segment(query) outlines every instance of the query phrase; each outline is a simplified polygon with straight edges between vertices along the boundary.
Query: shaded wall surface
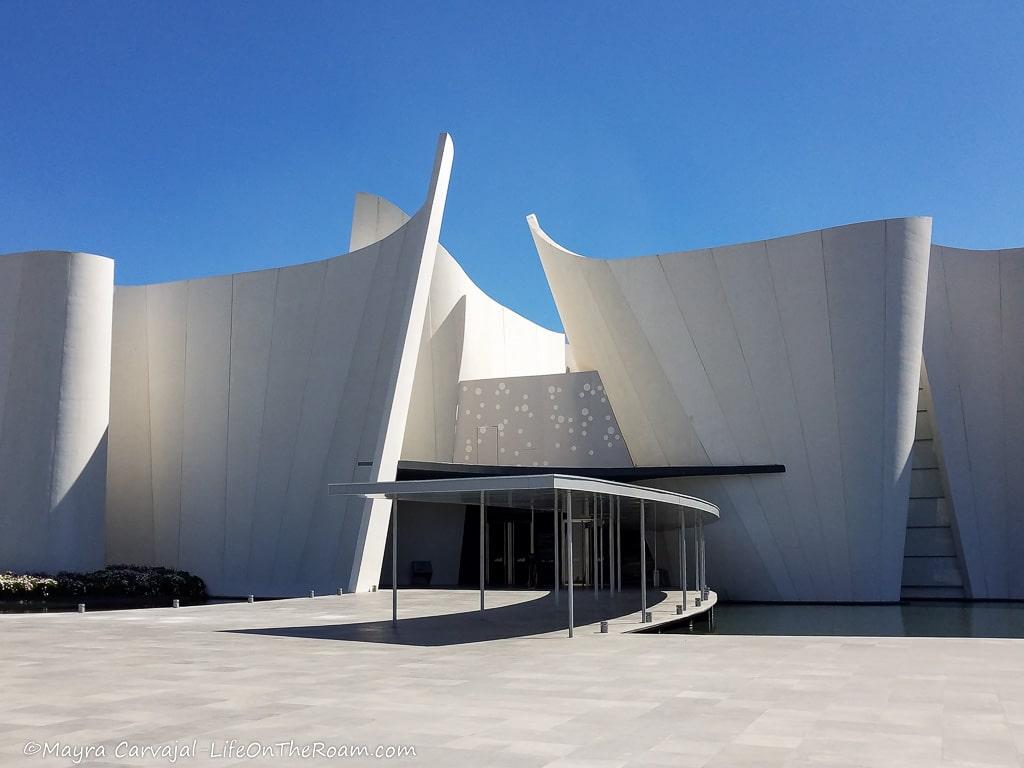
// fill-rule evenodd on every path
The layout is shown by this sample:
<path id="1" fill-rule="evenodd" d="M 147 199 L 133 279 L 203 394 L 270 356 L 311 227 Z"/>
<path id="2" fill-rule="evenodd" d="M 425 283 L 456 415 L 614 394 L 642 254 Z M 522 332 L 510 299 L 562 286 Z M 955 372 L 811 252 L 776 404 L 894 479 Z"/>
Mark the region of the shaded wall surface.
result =
<path id="1" fill-rule="evenodd" d="M 277 269 L 159 285 L 117 288 L 114 304 L 113 384 L 111 395 L 109 499 L 107 520 L 108 558 L 183 568 L 203 576 L 213 594 L 297 595 L 309 590 L 364 589 L 378 581 L 391 504 L 325 495 L 328 482 L 393 479 L 400 453 L 451 164 L 451 139 L 441 137 L 427 201 L 416 215 L 381 240 L 333 259 Z"/>
<path id="2" fill-rule="evenodd" d="M 575 255 L 553 242 L 530 217 L 530 226 L 570 342 L 575 367 L 599 371 L 636 465 L 785 463 L 786 474 L 667 482 L 667 486 L 711 500 L 722 508 L 722 521 L 707 529 L 709 566 L 718 592 L 732 599 L 877 601 L 899 599 L 927 286 L 931 222 L 926 217 L 869 222 L 754 243 L 632 259 L 598 260 Z"/>
<path id="3" fill-rule="evenodd" d="M 113 281 L 113 262 L 103 257 L 80 253 L 41 251 L 0 256 L 0 569 L 27 571 L 91 570 L 102 566 L 104 559 L 103 537 Z"/>
<path id="4" fill-rule="evenodd" d="M 970 596 L 976 598 L 1024 598 L 1024 436 L 1024 249 L 977 251 L 937 246 L 932 246 L 924 345 L 924 356 L 932 398 L 932 415 L 948 488 L 945 492 L 956 522 Z"/>

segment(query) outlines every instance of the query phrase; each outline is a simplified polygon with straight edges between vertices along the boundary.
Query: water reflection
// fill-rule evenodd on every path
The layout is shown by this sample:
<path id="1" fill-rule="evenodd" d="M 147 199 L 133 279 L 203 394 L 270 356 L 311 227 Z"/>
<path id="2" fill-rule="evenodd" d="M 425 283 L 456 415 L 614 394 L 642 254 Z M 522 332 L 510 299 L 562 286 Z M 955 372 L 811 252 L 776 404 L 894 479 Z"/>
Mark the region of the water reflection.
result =
<path id="1" fill-rule="evenodd" d="M 696 619 L 692 631 L 685 623 L 662 631 L 684 634 L 832 636 L 899 637 L 1024 638 L 1024 602 L 910 601 L 889 605 L 837 605 L 721 603 L 715 607 L 713 627 L 706 619 Z"/>

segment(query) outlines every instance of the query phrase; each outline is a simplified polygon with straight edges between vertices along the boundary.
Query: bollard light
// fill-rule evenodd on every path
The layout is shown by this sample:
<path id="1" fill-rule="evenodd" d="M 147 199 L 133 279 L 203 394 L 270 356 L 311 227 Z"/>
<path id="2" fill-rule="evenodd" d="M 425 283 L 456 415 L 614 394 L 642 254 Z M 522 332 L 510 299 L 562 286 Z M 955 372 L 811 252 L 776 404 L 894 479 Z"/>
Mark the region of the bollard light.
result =
<path id="1" fill-rule="evenodd" d="M 372 592 L 376 592 L 377 590 L 377 585 L 373 585 L 370 587 L 370 591 Z"/>
<path id="2" fill-rule="evenodd" d="M 698 598 L 695 598 L 695 605 L 696 607 L 700 607 L 702 603 L 702 599 L 700 597 L 696 597 Z"/>
<path id="3" fill-rule="evenodd" d="M 344 593 L 344 589 L 341 587 L 339 587 L 337 591 L 338 596 L 342 596 Z"/>
<path id="4" fill-rule="evenodd" d="M 676 607 L 676 614 L 678 615 L 682 615 L 684 611 L 683 607 L 681 604 L 677 604 Z"/>
<path id="5" fill-rule="evenodd" d="M 172 608 L 178 608 L 180 607 L 180 603 L 179 599 L 173 599 L 172 602 Z"/>
<path id="6" fill-rule="evenodd" d="M 606 634 L 608 633 L 608 621 L 603 619 L 600 623 L 600 632 Z"/>
<path id="7" fill-rule="evenodd" d="M 314 598 L 315 596 L 315 592 L 314 590 L 310 590 L 309 595 L 310 598 Z"/>
<path id="8" fill-rule="evenodd" d="M 86 607 L 84 603 L 81 603 L 77 605 L 77 612 L 80 613 L 85 613 Z"/>
<path id="9" fill-rule="evenodd" d="M 651 623 L 652 621 L 652 614 L 649 610 L 644 613 L 644 623 Z"/>
<path id="10" fill-rule="evenodd" d="M 249 594 L 247 598 L 247 602 L 251 604 L 252 603 L 254 603 L 254 595 Z"/>

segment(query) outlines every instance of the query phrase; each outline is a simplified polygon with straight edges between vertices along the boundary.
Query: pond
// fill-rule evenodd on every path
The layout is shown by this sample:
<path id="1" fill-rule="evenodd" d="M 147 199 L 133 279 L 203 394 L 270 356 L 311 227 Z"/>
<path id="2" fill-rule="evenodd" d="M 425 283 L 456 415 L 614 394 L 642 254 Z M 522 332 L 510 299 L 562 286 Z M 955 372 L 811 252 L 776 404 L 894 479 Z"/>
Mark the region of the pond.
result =
<path id="1" fill-rule="evenodd" d="M 896 604 L 875 605 L 719 603 L 714 609 L 713 622 L 703 618 L 694 620 L 692 631 L 686 622 L 663 629 L 662 633 L 689 634 L 897 637 L 1024 638 L 1024 602 L 1016 601 L 995 602 L 967 601 L 907 601 Z"/>

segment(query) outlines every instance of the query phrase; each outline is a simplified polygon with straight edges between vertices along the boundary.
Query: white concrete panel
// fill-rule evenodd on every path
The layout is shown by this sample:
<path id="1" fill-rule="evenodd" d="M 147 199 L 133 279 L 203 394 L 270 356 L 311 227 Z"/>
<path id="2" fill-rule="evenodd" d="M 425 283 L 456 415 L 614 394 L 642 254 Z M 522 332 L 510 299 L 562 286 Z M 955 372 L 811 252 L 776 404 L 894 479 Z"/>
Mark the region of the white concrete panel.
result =
<path id="1" fill-rule="evenodd" d="M 834 368 L 829 330 L 828 308 L 821 234 L 813 233 L 766 241 L 765 245 L 793 387 L 797 414 L 812 482 L 808 489 L 817 505 L 835 592 L 840 599 L 851 600 L 852 594 L 840 447 L 834 383 Z"/>
<path id="2" fill-rule="evenodd" d="M 276 552 L 283 537 L 294 535 L 287 525 L 285 502 L 299 427 L 302 403 L 308 376 L 318 308 L 326 269 L 326 261 L 279 269 L 273 315 L 273 326 L 260 437 L 260 453 L 248 570 L 255 593 L 272 594 L 272 577 Z"/>
<path id="3" fill-rule="evenodd" d="M 275 299 L 279 270 L 266 270 L 232 276 L 232 284 L 227 443 L 225 519 L 223 565 L 223 592 L 230 595 L 250 594 L 249 550 L 252 538 L 253 514 L 257 497 L 260 451 L 274 315 Z"/>
<path id="4" fill-rule="evenodd" d="M 1018 566 L 1024 545 L 1020 468 L 1024 463 L 1019 435 L 1024 417 L 1021 394 L 1024 383 L 1024 351 L 1021 337 L 1024 250 L 974 251 L 933 246 L 924 352 L 933 402 L 937 444 L 945 470 L 970 593 L 975 598 L 1020 598 L 1024 593 Z"/>
<path id="5" fill-rule="evenodd" d="M 1008 519 L 1007 556 L 1009 580 L 1008 594 L 1016 598 L 1024 597 L 1024 570 L 1019 565 L 1024 562 L 1024 472 L 1020 471 L 1024 466 L 1024 249 L 1000 252 L 1000 272 L 1002 328 L 1003 395 L 1004 411 L 1002 418 L 1004 436 L 1003 461 L 1006 478 L 1006 494 Z"/>
<path id="6" fill-rule="evenodd" d="M 178 567 L 180 548 L 181 493 L 185 380 L 186 319 L 187 311 L 187 282 L 146 286 L 147 297 L 149 353 L 148 378 L 150 410 L 149 422 L 152 463 L 152 498 L 154 522 L 154 564 L 172 568 Z M 119 371 L 114 371 L 113 376 L 121 375 Z"/>
<path id="7" fill-rule="evenodd" d="M 881 549 L 884 397 L 885 273 L 884 222 L 872 222 L 822 231 L 826 284 L 829 300 L 829 326 L 832 345 L 847 516 L 847 530 L 851 554 L 851 577 L 854 600 L 898 599 L 900 582 L 891 583 L 883 594 L 878 591 L 877 558 Z"/>
<path id="8" fill-rule="evenodd" d="M 946 285 L 945 266 L 941 246 L 933 246 L 928 291 L 928 303 L 924 342 L 924 361 L 932 399 L 931 415 L 937 428 L 933 430 L 928 414 L 918 414 L 917 432 L 923 437 L 932 437 L 937 451 L 942 455 L 949 487 L 950 510 L 955 505 L 955 516 L 970 593 L 975 596 L 990 595 L 983 558 L 982 529 L 974 500 L 959 378 L 954 350 L 951 316 Z"/>
<path id="9" fill-rule="evenodd" d="M 348 249 L 350 254 L 380 241 L 397 230 L 409 220 L 409 216 L 385 199 L 375 195 L 364 193 L 357 193 L 355 200 Z"/>
<path id="10" fill-rule="evenodd" d="M 101 566 L 105 547 L 103 528 L 106 463 L 113 264 L 110 260 L 88 254 L 42 251 L 0 257 L 0 383 L 0 495 L 4 500 L 3 531 L 0 535 L 0 560 L 6 568 L 31 572 L 88 569 Z"/>
<path id="11" fill-rule="evenodd" d="M 729 431 L 738 449 L 736 460 L 730 463 L 746 464 L 773 463 L 777 461 L 754 389 L 750 371 L 746 362 L 729 306 L 713 251 L 659 257 L 707 373 L 716 398 L 722 405 Z M 809 523 L 793 516 L 792 503 L 780 478 L 772 478 L 768 481 L 749 484 L 748 502 L 763 509 L 766 529 L 754 539 L 756 546 L 764 549 L 763 558 L 782 594 L 792 591 L 794 599 L 813 600 L 816 594 L 812 571 L 807 562 L 808 552 L 801 546 L 799 528 Z M 747 493 L 748 487 L 738 483 L 734 494 Z M 779 556 L 772 557 L 771 544 L 777 547 Z M 777 354 L 784 351 L 776 347 L 773 351 Z"/>
<path id="12" fill-rule="evenodd" d="M 113 333 L 111 369 L 119 373 L 110 380 L 110 401 L 119 405 L 110 411 L 110 434 L 119 437 L 109 442 L 108 459 L 106 517 L 106 555 L 108 563 L 154 563 L 154 526 L 150 445 L 149 358 L 147 331 L 147 289 L 143 287 L 117 287 L 114 294 L 112 329 Z"/>
<path id="13" fill-rule="evenodd" d="M 114 264 L 111 260 L 75 253 L 70 259 L 65 332 L 62 357 L 60 414 L 54 440 L 59 449 L 54 453 L 51 492 L 53 509 L 49 522 L 49 560 L 71 559 L 73 569 L 90 569 L 102 561 L 105 544 L 103 525 L 106 488 L 107 436 L 109 417 L 110 362 Z"/>
<path id="14" fill-rule="evenodd" d="M 672 393 L 657 390 L 654 401 L 647 401 L 653 413 L 665 415 L 681 407 L 686 414 L 694 414 L 691 426 L 690 419 L 674 419 L 674 432 L 680 433 L 679 442 L 667 451 L 666 459 L 669 463 L 688 464 L 728 463 L 734 461 L 738 452 L 695 346 L 689 333 L 678 333 L 678 327 L 686 325 L 659 259 L 632 259 L 609 262 L 609 266 L 634 314 L 656 360 L 648 363 L 639 375 L 657 382 L 649 371 L 660 369 Z M 644 445 L 641 437 L 628 434 L 630 442 Z M 637 457 L 638 464 L 649 463 L 651 457 Z"/>
<path id="15" fill-rule="evenodd" d="M 784 503 L 790 514 L 778 521 L 796 534 L 796 543 L 806 560 L 811 592 L 817 600 L 827 600 L 837 593 L 837 582 L 833 577 L 829 553 L 826 547 L 817 492 L 810 469 L 800 411 L 797 404 L 787 340 L 783 334 L 779 309 L 765 242 L 751 245 L 714 249 L 715 261 L 758 409 L 775 461 L 786 466 L 786 474 L 778 479 L 785 495 Z"/>
<path id="16" fill-rule="evenodd" d="M 6 378 L 6 398 L 0 433 L 0 475 L 6 508 L 19 511 L 7 518 L 7 529 L 0 539 L 4 563 L 13 570 L 41 569 L 48 558 L 48 524 L 53 502 L 51 492 L 53 455 L 61 448 L 55 444 L 61 394 L 61 368 L 65 333 L 70 254 L 37 252 L 5 257 L 22 260 L 13 342 Z"/>
<path id="17" fill-rule="evenodd" d="M 334 562 L 316 561 L 309 556 L 309 541 L 324 530 L 327 499 L 322 490 L 333 474 L 325 465 L 333 434 L 335 417 L 347 404 L 338 400 L 338 393 L 344 391 L 359 330 L 358 319 L 365 314 L 366 292 L 358 289 L 371 281 L 373 262 L 363 254 L 353 254 L 327 263 L 304 397 L 297 439 L 291 458 L 290 476 L 284 505 L 287 532 L 283 531 L 278 546 L 274 565 L 275 581 L 284 582 L 298 574 L 319 575 L 319 579 L 327 579 Z"/>
<path id="18" fill-rule="evenodd" d="M 12 361 L 18 324 L 18 314 L 23 266 L 25 259 L 24 254 L 10 254 L 0 257 L 0 428 L 2 426 L 6 400 L 6 393 L 12 377 Z"/>
<path id="19" fill-rule="evenodd" d="M 921 378 L 921 355 L 927 296 L 927 285 L 931 238 L 931 219 L 919 218 L 889 220 L 885 222 L 886 255 L 884 422 L 883 443 L 881 557 L 877 565 L 880 579 L 886 590 L 901 577 L 911 466 L 911 452 L 914 440 Z"/>
<path id="20" fill-rule="evenodd" d="M 1002 419 L 1001 332 L 999 266 L 998 253 L 975 254 L 948 251 L 944 254 L 946 285 L 951 313 L 952 339 L 962 401 L 962 416 L 965 427 L 974 500 L 978 510 L 984 516 L 980 522 L 984 557 L 988 564 L 986 576 L 990 597 L 1008 597 L 1005 471 L 1002 460 L 1004 440 Z M 936 398 L 937 415 L 943 408 Z M 959 506 L 954 497 L 954 511 Z"/>
<path id="21" fill-rule="evenodd" d="M 232 306 L 232 278 L 227 276 L 193 281 L 188 284 L 187 299 L 182 469 L 179 567 L 190 572 L 204 573 L 212 585 L 223 584 L 227 479 L 228 416 Z"/>

